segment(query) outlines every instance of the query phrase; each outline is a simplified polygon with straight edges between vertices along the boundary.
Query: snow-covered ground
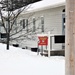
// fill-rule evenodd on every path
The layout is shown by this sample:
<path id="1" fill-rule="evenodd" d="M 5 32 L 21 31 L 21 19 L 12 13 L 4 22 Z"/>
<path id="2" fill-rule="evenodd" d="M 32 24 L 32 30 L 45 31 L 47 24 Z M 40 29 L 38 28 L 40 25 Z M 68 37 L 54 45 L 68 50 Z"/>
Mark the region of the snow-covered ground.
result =
<path id="1" fill-rule="evenodd" d="M 61 56 L 51 56 L 50 58 L 43 56 L 37 55 L 37 53 L 33 52 L 29 51 L 31 50 L 20 49 L 22 48 L 17 48 L 10 46 L 10 50 L 6 50 L 6 45 L 2 44 L 0 44 L 0 75 L 65 75 L 65 58 Z"/>

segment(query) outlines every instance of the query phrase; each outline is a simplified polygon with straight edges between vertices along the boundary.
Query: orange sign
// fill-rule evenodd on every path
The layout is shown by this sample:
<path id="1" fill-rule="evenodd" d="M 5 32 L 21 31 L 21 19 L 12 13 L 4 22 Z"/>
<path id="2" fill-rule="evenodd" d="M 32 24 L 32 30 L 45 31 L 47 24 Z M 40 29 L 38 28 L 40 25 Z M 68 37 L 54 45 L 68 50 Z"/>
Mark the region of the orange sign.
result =
<path id="1" fill-rule="evenodd" d="M 43 36 L 39 37 L 38 36 L 39 40 L 38 45 L 48 45 L 48 37 L 46 36 L 41 37 Z"/>

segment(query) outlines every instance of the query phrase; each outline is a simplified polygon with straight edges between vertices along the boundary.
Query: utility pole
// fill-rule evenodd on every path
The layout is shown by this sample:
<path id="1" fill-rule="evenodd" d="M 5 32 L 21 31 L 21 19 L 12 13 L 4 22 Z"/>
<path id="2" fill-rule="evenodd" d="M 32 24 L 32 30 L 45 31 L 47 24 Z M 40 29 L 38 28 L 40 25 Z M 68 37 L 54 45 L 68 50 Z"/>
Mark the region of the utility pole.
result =
<path id="1" fill-rule="evenodd" d="M 67 73 L 64 75 L 75 75 L 75 0 L 66 0 L 66 33 L 65 34 L 66 38 L 65 43 L 66 41 L 65 45 L 66 45 L 65 52 L 66 64 L 65 62 L 66 68 L 65 66 L 66 70 L 65 72 Z"/>

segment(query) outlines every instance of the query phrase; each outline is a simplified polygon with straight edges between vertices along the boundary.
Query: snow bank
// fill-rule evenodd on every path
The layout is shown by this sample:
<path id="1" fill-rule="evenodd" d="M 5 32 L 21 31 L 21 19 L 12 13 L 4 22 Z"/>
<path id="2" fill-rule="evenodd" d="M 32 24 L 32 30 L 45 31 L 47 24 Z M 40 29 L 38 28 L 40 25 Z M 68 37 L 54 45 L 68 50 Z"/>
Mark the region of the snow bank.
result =
<path id="1" fill-rule="evenodd" d="M 10 50 L 6 50 L 6 45 L 2 44 L 0 44 L 0 75 L 65 75 L 65 64 L 64 57 L 58 56 L 54 57 L 50 57 L 50 58 L 38 55 L 36 54 L 38 53 L 32 52 L 29 50 L 28 50 L 17 48 L 10 46 Z"/>

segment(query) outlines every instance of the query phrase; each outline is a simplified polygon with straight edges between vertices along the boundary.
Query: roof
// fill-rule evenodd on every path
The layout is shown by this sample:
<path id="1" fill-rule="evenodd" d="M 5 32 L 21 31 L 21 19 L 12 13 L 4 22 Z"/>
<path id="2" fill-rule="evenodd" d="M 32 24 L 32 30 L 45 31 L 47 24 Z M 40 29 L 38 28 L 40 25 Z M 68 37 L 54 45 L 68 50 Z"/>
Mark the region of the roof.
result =
<path id="1" fill-rule="evenodd" d="M 53 8 L 61 6 L 65 6 L 66 0 L 43 0 L 32 4 L 27 10 L 28 12 L 32 12 L 42 10 L 50 8 Z"/>

